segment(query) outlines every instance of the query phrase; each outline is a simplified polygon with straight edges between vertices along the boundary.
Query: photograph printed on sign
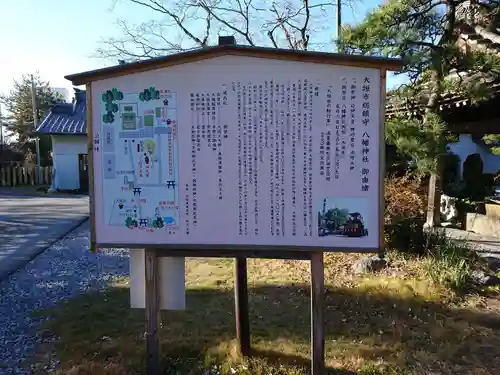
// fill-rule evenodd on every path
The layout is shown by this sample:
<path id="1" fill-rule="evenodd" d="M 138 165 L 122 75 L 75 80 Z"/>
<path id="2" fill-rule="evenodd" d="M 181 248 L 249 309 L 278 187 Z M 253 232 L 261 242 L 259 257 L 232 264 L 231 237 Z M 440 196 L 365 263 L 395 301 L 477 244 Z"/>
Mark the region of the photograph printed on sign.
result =
<path id="1" fill-rule="evenodd" d="M 380 71 L 376 69 L 260 59 L 238 56 L 223 56 L 196 63 L 185 64 L 92 82 L 95 226 L 96 242 L 100 244 L 133 245 L 205 245 L 237 247 L 254 246 L 336 249 L 378 249 L 380 242 L 380 148 Z M 332 218 L 333 211 L 342 216 Z"/>
<path id="2" fill-rule="evenodd" d="M 333 197 L 325 197 L 320 203 L 318 213 L 318 236 L 322 237 L 335 236 L 344 236 L 352 238 L 359 238 L 368 236 L 369 230 L 368 218 L 369 216 L 367 198 Z"/>

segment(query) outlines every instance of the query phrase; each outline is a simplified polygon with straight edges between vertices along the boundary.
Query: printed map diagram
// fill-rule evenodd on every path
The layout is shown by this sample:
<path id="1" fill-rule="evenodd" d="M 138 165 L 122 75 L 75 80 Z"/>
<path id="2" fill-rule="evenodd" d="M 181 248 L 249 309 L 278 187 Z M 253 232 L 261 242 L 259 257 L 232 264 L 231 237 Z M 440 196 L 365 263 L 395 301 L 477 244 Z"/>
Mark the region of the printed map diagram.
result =
<path id="1" fill-rule="evenodd" d="M 140 93 L 123 93 L 116 89 L 109 90 L 102 94 L 101 109 L 101 156 L 105 223 L 110 225 L 125 226 L 131 229 L 170 230 L 178 228 L 180 217 L 178 178 L 177 94 L 169 90 L 158 90 L 154 88 L 149 88 Z"/>

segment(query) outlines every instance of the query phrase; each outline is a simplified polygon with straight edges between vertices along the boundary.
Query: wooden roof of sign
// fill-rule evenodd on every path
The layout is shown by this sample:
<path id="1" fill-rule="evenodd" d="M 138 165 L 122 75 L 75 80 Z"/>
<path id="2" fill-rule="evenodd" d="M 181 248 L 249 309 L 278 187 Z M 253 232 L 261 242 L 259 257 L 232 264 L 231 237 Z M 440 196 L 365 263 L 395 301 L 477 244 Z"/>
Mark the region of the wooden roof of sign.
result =
<path id="1" fill-rule="evenodd" d="M 232 56 L 253 57 L 266 59 L 283 60 L 311 63 L 350 66 L 383 69 L 393 71 L 399 71 L 402 67 L 402 61 L 399 59 L 342 54 L 311 51 L 305 51 L 238 45 L 218 45 L 160 57 L 156 58 L 118 65 L 101 69 L 64 76 L 76 86 L 99 80 L 153 70 L 222 56 Z"/>

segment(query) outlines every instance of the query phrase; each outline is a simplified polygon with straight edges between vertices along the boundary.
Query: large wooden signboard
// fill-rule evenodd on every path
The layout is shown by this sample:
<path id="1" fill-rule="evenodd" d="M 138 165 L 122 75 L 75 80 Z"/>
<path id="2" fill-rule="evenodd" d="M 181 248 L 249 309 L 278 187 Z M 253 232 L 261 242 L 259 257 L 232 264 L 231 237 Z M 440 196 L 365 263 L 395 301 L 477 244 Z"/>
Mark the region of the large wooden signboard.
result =
<path id="1" fill-rule="evenodd" d="M 381 115 L 381 103 L 385 86 L 385 71 L 375 68 L 329 65 L 238 56 L 221 56 L 210 59 L 95 81 L 88 85 L 91 90 L 91 138 L 93 154 L 93 241 L 99 247 L 153 247 L 242 250 L 251 248 L 329 251 L 378 251 L 381 245 L 382 205 L 381 166 L 383 149 Z"/>
<path id="2" fill-rule="evenodd" d="M 324 287 L 323 251 L 378 251 L 382 245 L 383 183 L 383 114 L 386 69 L 399 70 L 401 62 L 395 60 L 225 45 L 65 77 L 77 85 L 86 83 L 91 183 L 91 247 L 110 247 L 147 248 L 144 257 L 147 364 L 147 373 L 161 373 L 158 336 L 161 278 L 157 265 L 157 257 L 208 256 L 235 257 L 236 330 L 241 354 L 248 355 L 250 351 L 246 257 L 310 259 L 311 263 L 311 373 L 317 375 L 324 372 L 323 299 Z"/>

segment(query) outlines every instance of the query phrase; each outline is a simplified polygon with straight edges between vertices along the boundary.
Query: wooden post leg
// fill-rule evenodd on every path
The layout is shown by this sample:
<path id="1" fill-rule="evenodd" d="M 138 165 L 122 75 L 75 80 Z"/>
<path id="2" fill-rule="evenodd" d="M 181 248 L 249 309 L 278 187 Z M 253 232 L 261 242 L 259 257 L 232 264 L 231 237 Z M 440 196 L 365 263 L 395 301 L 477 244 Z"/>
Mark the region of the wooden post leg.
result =
<path id="1" fill-rule="evenodd" d="M 235 300 L 236 322 L 237 337 L 239 345 L 240 354 L 247 357 L 250 353 L 251 346 L 250 339 L 249 314 L 248 301 L 248 289 L 247 266 L 247 262 L 246 258 L 236 258 L 235 263 Z"/>
<path id="2" fill-rule="evenodd" d="M 324 273 L 323 252 L 316 252 L 311 254 L 311 263 L 310 267 L 311 275 L 311 355 L 311 371 L 312 375 L 323 375 L 325 366 L 324 351 L 325 353 L 324 332 Z"/>
<path id="3" fill-rule="evenodd" d="M 160 347 L 158 330 L 160 326 L 159 302 L 158 265 L 157 252 L 153 249 L 145 249 L 145 299 L 146 321 L 146 348 L 147 356 L 146 363 L 148 375 L 160 375 Z"/>

